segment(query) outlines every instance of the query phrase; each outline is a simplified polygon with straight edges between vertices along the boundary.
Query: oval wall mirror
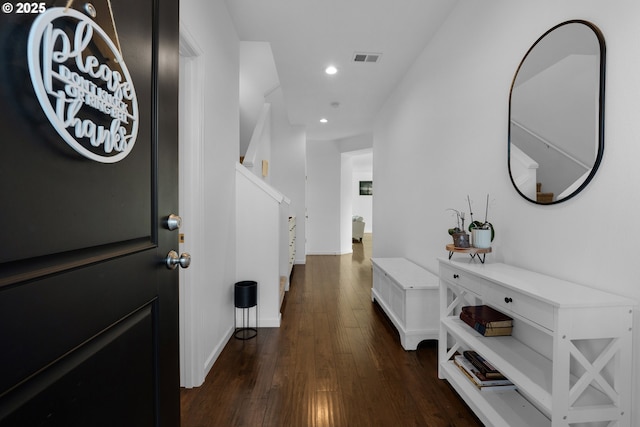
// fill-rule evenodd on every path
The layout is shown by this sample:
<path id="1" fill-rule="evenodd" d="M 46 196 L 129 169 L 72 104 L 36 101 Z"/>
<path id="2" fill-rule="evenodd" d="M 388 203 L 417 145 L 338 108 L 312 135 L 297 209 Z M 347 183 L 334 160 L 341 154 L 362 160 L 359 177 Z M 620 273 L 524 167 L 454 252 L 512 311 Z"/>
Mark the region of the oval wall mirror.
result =
<path id="1" fill-rule="evenodd" d="M 542 35 L 528 51 L 517 70 L 511 88 L 509 111 L 508 166 L 511 179 L 517 191 L 529 201 L 540 204 L 553 204 L 568 200 L 582 190 L 592 179 L 601 161 L 604 143 L 604 90 L 605 46 L 604 39 L 598 28 L 589 22 L 576 20 L 562 23 Z"/>

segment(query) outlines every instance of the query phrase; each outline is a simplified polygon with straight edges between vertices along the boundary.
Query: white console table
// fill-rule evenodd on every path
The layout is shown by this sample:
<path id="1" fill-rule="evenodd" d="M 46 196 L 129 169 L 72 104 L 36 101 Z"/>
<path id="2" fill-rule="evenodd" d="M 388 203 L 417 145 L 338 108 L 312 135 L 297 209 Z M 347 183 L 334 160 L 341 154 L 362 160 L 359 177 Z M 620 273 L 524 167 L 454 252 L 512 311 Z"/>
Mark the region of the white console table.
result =
<path id="1" fill-rule="evenodd" d="M 415 350 L 421 341 L 431 339 L 438 339 L 439 331 L 438 293 L 439 293 L 438 277 L 419 266 L 404 258 L 372 258 L 373 276 L 372 301 L 377 301 L 399 332 L 401 343 L 405 350 Z"/>
<path id="2" fill-rule="evenodd" d="M 627 427 L 631 425 L 632 334 L 634 300 L 503 264 L 480 264 L 452 261 L 442 258 L 440 262 L 440 302 L 441 324 L 439 347 L 439 377 L 447 380 L 474 411 L 483 423 L 489 426 L 538 426 L 567 427 L 577 425 L 606 425 Z M 518 386 L 516 391 L 481 391 L 471 383 L 451 360 L 455 352 L 461 353 L 465 350 L 475 350 Z M 486 304 L 514 318 L 513 335 L 502 337 L 483 337 L 459 319 L 460 306 Z"/>

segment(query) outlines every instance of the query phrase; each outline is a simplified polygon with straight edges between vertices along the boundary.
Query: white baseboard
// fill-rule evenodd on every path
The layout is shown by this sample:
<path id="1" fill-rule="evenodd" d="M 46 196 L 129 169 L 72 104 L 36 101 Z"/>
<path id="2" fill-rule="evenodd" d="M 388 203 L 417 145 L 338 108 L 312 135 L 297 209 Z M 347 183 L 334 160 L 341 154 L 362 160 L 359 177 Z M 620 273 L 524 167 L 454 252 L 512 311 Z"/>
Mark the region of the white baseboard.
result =
<path id="1" fill-rule="evenodd" d="M 231 338 L 233 334 L 234 330 L 232 325 L 227 331 L 224 335 L 223 338 L 213 350 L 209 356 L 206 359 L 204 366 L 202 382 L 200 385 L 204 382 L 204 380 L 212 368 L 215 362 L 228 342 Z"/>
<path id="2" fill-rule="evenodd" d="M 277 318 L 260 318 L 258 321 L 258 326 L 259 328 L 266 327 L 280 327 L 281 321 L 281 313 L 279 313 Z"/>
<path id="3" fill-rule="evenodd" d="M 339 252 L 308 252 L 307 255 L 334 255 L 332 256 L 340 255 L 351 254 L 352 252 L 352 250 L 347 250 L 349 251 Z"/>

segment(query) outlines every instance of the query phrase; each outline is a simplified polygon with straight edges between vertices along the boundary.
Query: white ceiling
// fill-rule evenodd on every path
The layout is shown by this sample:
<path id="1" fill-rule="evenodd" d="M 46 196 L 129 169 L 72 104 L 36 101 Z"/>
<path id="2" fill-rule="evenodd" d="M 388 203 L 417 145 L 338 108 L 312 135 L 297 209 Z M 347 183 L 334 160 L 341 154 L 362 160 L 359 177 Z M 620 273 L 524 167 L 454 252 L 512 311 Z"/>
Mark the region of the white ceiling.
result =
<path id="1" fill-rule="evenodd" d="M 338 139 L 371 131 L 374 117 L 384 102 L 457 2 L 452 0 L 225 0 L 241 41 L 258 41 L 270 43 L 289 118 L 292 125 L 305 125 L 308 140 Z M 382 53 L 378 63 L 354 63 L 353 56 L 355 52 Z M 331 77 L 323 72 L 331 63 L 340 71 Z M 318 121 L 324 116 L 330 121 L 324 125 Z M 338 109 L 330 105 L 335 102 L 341 103 Z M 256 66 L 256 79 L 261 70 Z"/>

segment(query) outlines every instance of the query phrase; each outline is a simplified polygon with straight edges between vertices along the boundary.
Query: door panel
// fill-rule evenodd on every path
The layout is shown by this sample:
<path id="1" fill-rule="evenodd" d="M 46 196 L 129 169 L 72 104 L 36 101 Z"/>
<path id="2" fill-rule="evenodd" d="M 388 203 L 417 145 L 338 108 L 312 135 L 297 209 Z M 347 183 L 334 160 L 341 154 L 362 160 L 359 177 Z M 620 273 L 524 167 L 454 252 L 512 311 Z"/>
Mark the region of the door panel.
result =
<path id="1" fill-rule="evenodd" d="M 96 0 L 97 22 L 113 39 L 117 38 L 136 92 L 139 110 L 137 139 L 130 154 L 116 163 L 100 163 L 79 154 L 60 136 L 41 107 L 30 79 L 27 55 L 28 33 L 37 14 L 3 13 L 0 17 L 0 131 L 3 154 L 0 158 L 0 233 L 3 243 L 0 253 L 0 426 L 175 426 L 179 425 L 178 301 L 178 271 L 169 271 L 163 263 L 167 253 L 178 246 L 178 231 L 163 229 L 163 220 L 169 213 L 177 213 L 178 2 L 174 0 L 110 0 L 117 29 L 112 28 L 108 1 Z M 90 45 L 91 53 L 106 63 L 110 60 L 99 46 Z M 90 109 L 88 117 L 97 122 L 103 116 Z M 83 1 L 73 7 L 82 11 Z M 46 2 L 48 8 L 57 2 Z"/>
<path id="2" fill-rule="evenodd" d="M 38 371 L 41 367 L 54 362 L 58 357 L 71 351 L 80 343 L 87 341 L 139 308 L 156 298 L 155 281 L 149 279 L 149 274 L 155 274 L 154 266 L 145 270 L 137 267 L 150 256 L 145 252 L 109 261 L 107 270 L 102 263 L 86 267 L 3 289 L 0 293 L 0 318 L 2 342 L 19 343 L 12 346 L 3 346 L 2 356 L 3 364 L 15 367 L 0 375 L 0 390 L 5 390 Z M 40 337 L 37 339 L 28 339 L 28 337 Z"/>
<path id="3" fill-rule="evenodd" d="M 12 394 L 12 398 L 4 407 L 5 411 L 15 410 L 4 420 L 4 424 L 20 426 L 66 426 L 71 425 L 112 427 L 118 425 L 144 426 L 154 424 L 154 400 L 153 345 L 151 341 L 153 324 L 153 305 L 148 305 L 100 334 L 48 367 L 46 371 L 23 384 Z M 127 360 L 126 365 L 120 362 L 123 358 Z"/>
<path id="4" fill-rule="evenodd" d="M 123 56 L 135 87 L 139 108 L 137 139 L 129 156 L 115 164 L 103 164 L 87 160 L 65 143 L 53 128 L 39 104 L 29 77 L 27 61 L 27 40 L 34 16 L 13 13 L 0 16 L 3 48 L 0 95 L 6 102 L 0 122 L 5 142 L 11 149 L 7 160 L 11 166 L 0 170 L 0 187 L 5 208 L 0 215 L 4 224 L 14 224 L 3 230 L 4 238 L 13 243 L 0 250 L 0 262 L 9 262 L 145 237 L 150 240 L 153 225 L 151 186 L 153 115 L 153 0 L 141 0 L 130 2 L 112 0 L 118 38 L 121 42 Z M 105 28 L 112 28 L 109 10 L 106 1 L 94 1 L 98 14 L 97 22 Z M 10 175 L 16 170 L 33 172 L 22 174 L 18 183 Z M 28 227 L 17 227 L 25 217 L 29 218 Z"/>

